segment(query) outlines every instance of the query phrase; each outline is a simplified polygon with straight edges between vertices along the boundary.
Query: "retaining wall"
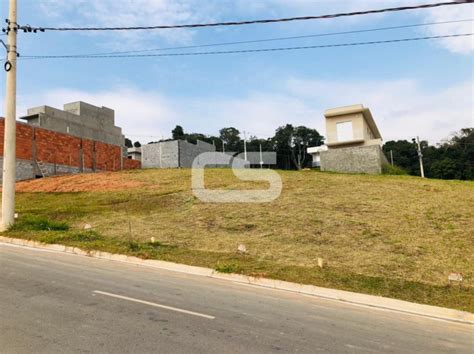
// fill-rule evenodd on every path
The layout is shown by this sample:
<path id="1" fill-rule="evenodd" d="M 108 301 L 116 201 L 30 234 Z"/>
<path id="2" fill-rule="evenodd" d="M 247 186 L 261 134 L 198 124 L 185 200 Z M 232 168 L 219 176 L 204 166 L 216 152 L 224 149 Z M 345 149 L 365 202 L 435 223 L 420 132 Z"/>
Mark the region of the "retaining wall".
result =
<path id="1" fill-rule="evenodd" d="M 380 146 L 378 145 L 373 145 L 369 146 L 352 147 L 340 148 L 334 148 L 320 152 L 320 162 L 322 171 L 327 171 L 349 173 L 357 173 L 378 174 L 382 173 L 382 165 L 387 162 Z"/>

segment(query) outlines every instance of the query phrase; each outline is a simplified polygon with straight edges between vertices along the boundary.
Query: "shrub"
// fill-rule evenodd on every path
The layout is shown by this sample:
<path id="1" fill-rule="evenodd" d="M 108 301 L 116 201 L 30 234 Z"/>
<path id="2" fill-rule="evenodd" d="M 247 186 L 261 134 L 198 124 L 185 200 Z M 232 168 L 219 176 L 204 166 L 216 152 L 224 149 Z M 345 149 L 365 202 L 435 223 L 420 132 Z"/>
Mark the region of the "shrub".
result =
<path id="1" fill-rule="evenodd" d="M 391 164 L 384 164 L 382 167 L 382 173 L 388 175 L 407 175 L 408 173 L 403 169 L 402 168 L 395 165 L 392 166 Z"/>
<path id="2" fill-rule="evenodd" d="M 215 270 L 221 273 L 235 273 L 237 272 L 239 268 L 238 265 L 237 265 L 233 263 L 225 263 L 221 264 L 219 263 L 215 266 Z"/>
<path id="3" fill-rule="evenodd" d="M 63 222 L 52 221 L 42 217 L 32 216 L 26 216 L 28 217 L 21 218 L 15 223 L 10 227 L 10 230 L 19 231 L 65 231 L 69 230 L 69 226 L 67 223 Z"/>

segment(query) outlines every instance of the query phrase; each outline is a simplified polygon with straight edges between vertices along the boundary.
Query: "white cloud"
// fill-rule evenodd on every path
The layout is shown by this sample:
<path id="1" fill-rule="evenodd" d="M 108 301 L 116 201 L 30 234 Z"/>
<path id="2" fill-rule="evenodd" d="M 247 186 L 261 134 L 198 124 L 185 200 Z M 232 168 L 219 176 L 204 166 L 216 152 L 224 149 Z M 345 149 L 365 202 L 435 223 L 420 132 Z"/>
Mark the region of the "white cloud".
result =
<path id="1" fill-rule="evenodd" d="M 414 80 L 377 81 L 353 82 L 330 82 L 292 79 L 289 83 L 290 92 L 303 98 L 307 101 L 312 101 L 319 105 L 324 105 L 321 110 L 332 107 L 361 103 L 370 108 L 385 140 L 400 139 L 408 139 L 417 135 L 434 143 L 444 138 L 453 132 L 462 128 L 474 126 L 473 116 L 474 98 L 473 94 L 474 82 L 468 81 L 444 88 L 434 92 L 424 89 Z"/>
<path id="2" fill-rule="evenodd" d="M 472 5 L 462 5 L 458 6 L 453 6 L 442 9 L 432 9 L 428 11 L 424 21 L 428 22 L 435 22 L 450 21 L 462 19 L 468 19 L 474 17 L 474 13 L 472 10 Z M 440 46 L 445 48 L 454 53 L 467 54 L 474 52 L 474 36 L 466 36 L 468 37 L 449 38 L 441 39 L 437 42 Z M 473 21 L 468 22 L 452 23 L 435 26 L 426 27 L 426 32 L 430 35 L 436 36 L 450 34 L 464 34 L 473 32 Z"/>
<path id="3" fill-rule="evenodd" d="M 269 0 L 261 1 L 239 0 L 122 0 L 44 0 L 38 5 L 44 16 L 57 25 L 78 26 L 135 26 L 157 24 L 178 24 L 206 22 L 224 20 L 298 16 L 373 9 L 427 3 L 423 0 L 348 0 L 342 1 L 316 0 Z M 388 16 L 395 16 L 408 19 L 419 19 L 423 22 L 433 22 L 472 18 L 472 5 L 458 5 L 392 14 L 382 14 L 348 17 L 329 20 L 293 22 L 290 26 L 283 27 L 286 33 L 306 33 L 310 30 L 334 28 L 349 30 L 355 24 L 371 24 L 371 26 Z M 106 37 L 106 46 L 116 49 L 126 47 L 132 49 L 141 48 L 159 38 L 176 43 L 191 43 L 196 33 L 195 31 L 180 29 L 176 30 L 161 30 L 145 35 L 141 32 L 127 32 L 103 33 L 97 34 Z M 422 34 L 437 35 L 465 33 L 472 32 L 472 22 L 447 24 L 417 29 Z M 471 53 L 474 49 L 474 39 L 470 37 L 444 39 L 432 42 L 452 52 L 464 54 Z M 407 19 L 406 23 L 414 22 Z M 281 27 L 272 26 L 277 30 Z M 235 28 L 229 27 L 230 32 Z"/>
<path id="4" fill-rule="evenodd" d="M 431 93 L 413 80 L 377 81 L 365 82 L 326 81 L 291 79 L 277 91 L 262 93 L 250 93 L 241 97 L 217 97 L 178 99 L 134 88 L 118 88 L 106 91 L 93 93 L 64 89 L 53 90 L 34 97 L 20 97 L 18 114 L 24 114 L 27 107 L 45 104 L 61 108 L 63 103 L 81 100 L 100 106 L 106 106 L 114 109 L 116 113 L 116 124 L 124 128 L 124 133 L 143 142 L 169 136 L 172 128 L 179 123 L 188 132 L 200 132 L 215 135 L 221 127 L 231 126 L 261 137 L 272 136 L 276 128 L 287 123 L 312 127 L 325 134 L 323 113 L 325 109 L 345 105 L 361 103 L 370 108 L 385 140 L 400 139 L 409 139 L 416 135 L 435 143 L 461 128 L 474 126 L 472 110 L 474 105 L 473 82 L 469 81 L 461 83 Z"/>
<path id="5" fill-rule="evenodd" d="M 171 104 L 171 100 L 160 95 L 135 89 L 119 87 L 114 89 L 100 92 L 81 91 L 70 89 L 57 89 L 44 92 L 35 96 L 30 95 L 26 96 L 20 96 L 18 100 L 18 116 L 25 115 L 27 108 L 43 105 L 48 105 L 62 110 L 63 104 L 81 100 L 97 106 L 104 106 L 114 109 L 116 118 L 115 121 L 118 126 L 122 127 L 124 134 L 148 135 L 146 136 L 155 135 L 160 139 L 169 135 L 170 128 L 179 118 L 176 111 Z"/>
<path id="6" fill-rule="evenodd" d="M 169 25 L 196 22 L 203 22 L 212 20 L 210 6 L 195 0 L 77 0 L 73 1 L 67 0 L 45 0 L 39 4 L 40 9 L 56 26 L 105 27 L 138 26 L 163 25 Z M 125 39 L 128 47 L 135 49 L 134 41 L 141 46 L 148 41 L 152 41 L 155 37 L 160 37 L 170 42 L 177 42 L 182 43 L 189 42 L 193 36 L 194 32 L 186 29 L 174 30 L 157 30 L 150 35 L 144 36 L 142 31 L 132 32 L 128 31 L 124 32 L 120 31 L 91 34 L 96 35 L 108 36 L 109 42 L 117 44 L 119 38 L 122 47 Z"/>

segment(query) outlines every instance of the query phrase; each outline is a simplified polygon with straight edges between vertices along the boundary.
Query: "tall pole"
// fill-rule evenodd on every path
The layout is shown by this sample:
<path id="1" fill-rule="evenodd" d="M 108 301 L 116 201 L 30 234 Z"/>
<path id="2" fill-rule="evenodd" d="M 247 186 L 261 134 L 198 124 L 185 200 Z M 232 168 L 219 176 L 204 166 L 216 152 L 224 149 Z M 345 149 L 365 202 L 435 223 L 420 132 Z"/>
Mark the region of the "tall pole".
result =
<path id="1" fill-rule="evenodd" d="M 391 163 L 392 167 L 394 165 L 393 160 L 393 150 L 390 150 Z"/>
<path id="2" fill-rule="evenodd" d="M 9 0 L 9 21 L 8 25 L 9 29 L 8 34 L 7 59 L 6 68 L 10 62 L 10 69 L 6 74 L 5 120 L 4 137 L 3 171 L 2 190 L 2 218 L 0 227 L 3 231 L 9 228 L 14 222 L 15 206 L 16 157 L 16 82 L 17 60 L 17 0 Z"/>
<path id="3" fill-rule="evenodd" d="M 243 134 L 244 132 L 244 160 L 247 161 L 247 154 L 246 139 L 246 133 L 244 130 Z"/>
<path id="4" fill-rule="evenodd" d="M 418 135 L 417 138 L 417 148 L 419 160 L 420 166 L 421 177 L 424 178 L 425 178 L 424 172 L 423 161 L 423 157 L 421 149 L 420 141 Z"/>
<path id="5" fill-rule="evenodd" d="M 261 168 L 263 168 L 263 164 L 262 151 L 262 146 L 260 143 L 260 164 Z"/>

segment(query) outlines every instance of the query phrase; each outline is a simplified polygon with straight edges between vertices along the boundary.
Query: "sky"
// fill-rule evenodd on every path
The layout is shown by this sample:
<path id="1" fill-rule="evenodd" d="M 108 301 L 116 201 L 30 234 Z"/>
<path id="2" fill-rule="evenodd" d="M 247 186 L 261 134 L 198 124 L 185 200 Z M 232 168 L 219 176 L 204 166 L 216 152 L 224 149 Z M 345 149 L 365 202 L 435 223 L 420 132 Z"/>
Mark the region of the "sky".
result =
<path id="1" fill-rule="evenodd" d="M 18 66 L 18 117 L 25 115 L 27 108 L 44 105 L 60 108 L 66 103 L 80 100 L 114 109 L 118 126 L 122 127 L 125 135 L 134 141 L 147 142 L 170 137 L 172 129 L 179 124 L 185 131 L 217 135 L 220 128 L 232 126 L 251 135 L 263 138 L 273 136 L 276 128 L 287 123 L 314 128 L 325 135 L 324 110 L 335 107 L 361 103 L 370 109 L 385 141 L 411 138 L 418 135 L 433 144 L 442 141 L 461 128 L 474 126 L 473 37 L 366 46 L 317 49 L 278 52 L 176 57 L 46 60 L 20 60 Z M 438 0 L 347 0 L 343 1 L 299 0 L 19 0 L 18 23 L 36 26 L 124 26 L 178 24 L 316 15 L 433 2 Z M 123 32 L 50 32 L 18 35 L 18 47 L 21 55 L 56 55 L 130 51 L 305 35 L 474 18 L 474 5 L 455 6 L 336 19 L 229 27 Z M 473 33 L 473 21 L 394 30 L 194 49 L 174 49 L 165 52 L 180 52 L 306 46 L 464 33 Z M 7 18 L 7 0 L 1 0 L 0 17 Z M 3 101 L 5 90 L 5 74 L 1 71 L 0 95 Z M 5 111 L 0 103 L 0 116 Z"/>

